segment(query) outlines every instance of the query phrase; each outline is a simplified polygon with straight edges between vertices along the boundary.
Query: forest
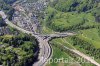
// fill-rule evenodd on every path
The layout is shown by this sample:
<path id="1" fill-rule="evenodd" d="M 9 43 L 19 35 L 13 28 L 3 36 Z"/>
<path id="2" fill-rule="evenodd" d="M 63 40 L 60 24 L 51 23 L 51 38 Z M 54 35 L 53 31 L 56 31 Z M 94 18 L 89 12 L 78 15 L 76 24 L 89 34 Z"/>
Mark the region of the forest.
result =
<path id="1" fill-rule="evenodd" d="M 33 62 L 35 62 L 37 58 L 38 55 L 36 54 L 38 51 L 38 44 L 37 40 L 33 37 L 29 35 L 25 34 L 21 35 L 22 34 L 17 35 L 19 36 L 7 35 L 0 36 L 0 65 L 7 66 L 31 66 Z"/>

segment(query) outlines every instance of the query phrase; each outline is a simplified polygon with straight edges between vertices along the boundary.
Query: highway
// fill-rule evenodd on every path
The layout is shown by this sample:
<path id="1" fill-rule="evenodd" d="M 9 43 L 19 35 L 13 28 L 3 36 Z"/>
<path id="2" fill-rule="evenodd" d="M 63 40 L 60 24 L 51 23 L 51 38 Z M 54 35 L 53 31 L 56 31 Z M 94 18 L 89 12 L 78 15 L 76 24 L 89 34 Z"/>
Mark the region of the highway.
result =
<path id="1" fill-rule="evenodd" d="M 12 27 L 24 33 L 30 34 L 35 37 L 36 37 L 37 41 L 38 39 L 40 51 L 39 52 L 39 56 L 38 57 L 39 61 L 38 61 L 32 65 L 35 66 L 45 66 L 45 65 L 49 58 L 50 59 L 52 55 L 52 49 L 50 45 L 49 46 L 48 41 L 53 37 L 65 37 L 75 35 L 75 34 L 68 32 L 62 33 L 52 34 L 44 35 L 38 34 L 34 34 L 34 33 L 23 29 L 17 26 L 12 23 L 7 19 L 7 15 L 2 11 L 0 11 L 0 14 L 6 23 L 7 24 Z M 100 64 L 98 63 L 93 59 L 86 55 L 82 53 L 77 50 L 70 49 L 64 46 L 65 48 L 75 53 L 76 54 L 77 54 L 82 57 L 89 61 L 93 64 L 97 66 L 100 66 Z M 46 38 L 45 39 L 45 37 L 46 37 Z"/>
<path id="2" fill-rule="evenodd" d="M 44 41 L 43 38 L 42 38 L 37 35 L 33 34 L 33 32 L 27 31 L 15 25 L 8 20 L 6 14 L 2 11 L 0 11 L 0 14 L 6 23 L 7 24 L 12 27 L 24 33 L 30 34 L 35 37 L 36 37 L 37 41 L 38 39 L 40 51 L 39 52 L 39 58 L 38 56 L 39 61 L 38 61 L 34 64 L 32 65 L 35 66 L 44 66 L 45 62 L 50 58 L 52 51 L 50 50 L 52 50 L 48 43 L 49 42 L 45 39 Z M 42 61 L 40 60 L 43 60 L 43 58 L 46 60 Z"/>
<path id="3" fill-rule="evenodd" d="M 38 61 L 32 65 L 35 66 L 45 66 L 46 62 L 51 58 L 52 54 L 52 49 L 50 45 L 48 43 L 49 39 L 47 38 L 44 39 L 45 36 L 54 37 L 62 37 L 60 36 L 65 37 L 63 36 L 67 37 L 66 36 L 70 36 L 70 34 L 71 33 L 66 34 L 62 35 L 64 34 L 59 34 L 55 35 L 57 34 L 44 35 L 38 34 L 34 34 L 34 33 L 23 29 L 17 26 L 12 23 L 7 19 L 7 15 L 2 11 L 0 11 L 0 14 L 5 22 L 5 23 L 14 28 L 24 33 L 30 34 L 35 37 L 36 37 L 37 41 L 38 39 L 40 51 L 39 52 L 39 56 L 38 57 L 39 61 Z M 43 36 L 44 36 L 44 37 L 43 38 Z M 69 34 L 69 35 L 68 35 L 68 34 Z"/>

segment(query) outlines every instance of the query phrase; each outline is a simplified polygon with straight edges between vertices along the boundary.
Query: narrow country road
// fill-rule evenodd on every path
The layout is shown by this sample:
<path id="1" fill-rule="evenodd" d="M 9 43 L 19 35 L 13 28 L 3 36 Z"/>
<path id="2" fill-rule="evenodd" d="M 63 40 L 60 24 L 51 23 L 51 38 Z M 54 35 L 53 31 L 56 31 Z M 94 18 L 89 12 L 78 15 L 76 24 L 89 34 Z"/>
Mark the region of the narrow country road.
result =
<path id="1" fill-rule="evenodd" d="M 97 66 L 100 66 L 100 64 L 95 61 L 95 60 L 88 56 L 84 54 L 77 50 L 72 50 L 74 49 L 70 50 L 75 53 L 89 61 L 91 63 L 92 63 Z"/>
<path id="2" fill-rule="evenodd" d="M 88 61 L 93 64 L 97 66 L 100 66 L 100 64 L 90 57 L 77 50 L 71 49 L 65 46 L 63 46 L 64 48 L 80 56 Z"/>

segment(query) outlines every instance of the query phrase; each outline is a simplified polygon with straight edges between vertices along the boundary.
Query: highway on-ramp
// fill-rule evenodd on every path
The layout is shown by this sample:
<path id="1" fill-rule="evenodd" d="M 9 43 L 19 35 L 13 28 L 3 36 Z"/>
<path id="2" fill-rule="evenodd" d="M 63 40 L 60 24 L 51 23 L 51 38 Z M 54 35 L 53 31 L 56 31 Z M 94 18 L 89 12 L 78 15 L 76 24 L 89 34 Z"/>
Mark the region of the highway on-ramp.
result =
<path id="1" fill-rule="evenodd" d="M 6 23 L 7 24 L 12 27 L 24 33 L 30 34 L 35 37 L 36 37 L 37 41 L 38 39 L 40 51 L 39 52 L 39 58 L 38 56 L 39 61 L 38 61 L 34 64 L 32 65 L 35 66 L 44 66 L 44 65 L 48 58 L 49 59 L 50 58 L 52 51 L 50 50 L 52 50 L 50 46 L 46 40 L 47 39 L 43 40 L 44 39 L 39 36 L 32 33 L 34 32 L 27 31 L 17 26 L 12 23 L 7 19 L 7 15 L 2 11 L 0 11 L 0 14 Z M 41 61 L 41 58 L 43 60 L 44 57 L 45 60 L 44 61 Z"/>
<path id="2" fill-rule="evenodd" d="M 49 40 L 51 39 L 51 37 L 66 37 L 66 36 L 71 36 L 74 35 L 73 33 L 68 33 L 67 31 L 66 33 L 50 34 L 48 35 L 35 34 L 33 32 L 28 31 L 21 28 L 13 24 L 13 23 L 10 22 L 7 18 L 7 15 L 3 11 L 0 11 L 0 14 L 5 22 L 6 22 L 6 24 L 8 24 L 10 26 L 20 31 L 22 31 L 23 33 L 31 34 L 33 36 L 36 37 L 37 40 L 38 40 L 39 44 L 40 51 L 39 51 L 39 56 L 38 56 L 39 61 L 36 62 L 36 63 L 33 64 L 33 66 L 44 66 L 46 63 L 51 57 L 52 56 L 52 49 L 50 45 L 48 43 Z M 70 49 L 70 51 L 74 52 L 74 53 L 78 54 L 80 56 L 91 62 L 93 64 L 97 66 L 100 66 L 100 64 L 96 62 L 96 61 L 88 56 L 78 51 L 78 50 L 73 50 L 73 49 Z M 47 36 L 47 37 L 50 37 L 50 39 L 49 38 L 43 38 Z M 45 36 L 43 37 L 43 36 Z M 66 47 L 65 48 L 66 48 Z M 68 49 L 68 48 L 67 48 Z"/>
<path id="3" fill-rule="evenodd" d="M 58 35 L 54 34 L 46 35 L 37 34 L 34 34 L 34 33 L 23 29 L 17 26 L 12 23 L 7 19 L 7 15 L 2 11 L 0 11 L 0 15 L 1 15 L 3 19 L 6 23 L 7 24 L 12 27 L 24 33 L 30 34 L 35 37 L 36 37 L 37 41 L 38 39 L 40 51 L 39 52 L 39 56 L 38 57 L 39 61 L 38 61 L 32 65 L 35 66 L 44 66 L 49 59 L 51 58 L 52 54 L 52 49 L 50 45 L 48 43 L 49 39 L 47 38 L 43 39 L 45 38 L 42 36 L 56 37 L 61 37 L 62 35 L 62 37 L 66 36 L 70 36 L 70 34 L 68 35 L 69 34 L 60 35 L 56 34 Z"/>

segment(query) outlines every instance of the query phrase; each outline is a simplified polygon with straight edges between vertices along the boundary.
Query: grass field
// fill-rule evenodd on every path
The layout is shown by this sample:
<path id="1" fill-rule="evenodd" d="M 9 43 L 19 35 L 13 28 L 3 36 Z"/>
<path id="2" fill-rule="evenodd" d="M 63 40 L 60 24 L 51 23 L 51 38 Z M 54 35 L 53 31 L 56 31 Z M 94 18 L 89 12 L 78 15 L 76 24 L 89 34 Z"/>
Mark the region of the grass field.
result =
<path id="1" fill-rule="evenodd" d="M 98 15 L 100 16 L 99 12 L 98 14 L 99 9 L 95 7 L 92 10 L 92 8 L 86 10 L 88 11 L 84 12 L 84 6 L 86 5 L 85 9 L 86 8 L 90 7 L 87 5 L 93 5 L 96 6 L 93 4 L 88 4 L 88 2 L 91 3 L 87 0 L 84 0 L 84 2 L 79 4 L 79 2 L 77 7 L 77 5 L 76 1 L 75 3 L 72 1 L 74 0 L 57 0 L 54 2 L 53 2 L 54 0 L 49 0 L 54 3 L 52 3 L 46 8 L 45 13 L 46 11 L 45 21 L 43 23 L 46 25 L 42 25 L 46 27 L 42 29 L 44 29 L 44 33 L 54 33 L 55 31 L 59 32 L 68 31 L 74 31 L 78 34 L 76 36 L 77 38 L 72 39 L 71 37 L 59 38 L 54 39 L 50 42 L 53 43 L 55 43 L 57 45 L 63 45 L 70 48 L 79 50 L 80 51 L 84 53 L 85 54 L 89 55 L 91 58 L 91 56 L 95 57 L 95 60 L 100 63 L 100 56 L 99 58 L 100 54 L 99 55 L 100 52 L 100 26 L 99 28 L 100 24 L 100 19 L 99 21 L 95 20 L 97 19 L 96 16 Z M 57 48 L 53 46 L 54 54 L 53 52 L 53 57 L 61 57 L 63 56 L 64 58 L 66 54 L 66 57 L 70 57 L 69 56 L 68 54 L 61 51 Z M 53 64 L 49 64 L 46 66 L 60 66 L 59 64 L 63 64 L 61 66 L 76 66 L 74 65 L 58 63 L 55 63 L 57 64 L 51 63 Z M 80 65 L 82 66 L 95 66 L 93 65 L 84 63 L 82 64 Z M 71 3 L 74 3 L 75 6 L 76 4 L 76 9 L 75 7 L 71 7 L 74 5 Z M 73 45 L 76 44 L 73 42 L 76 42 L 77 45 Z M 83 7 L 83 11 L 81 10 Z M 89 50 L 85 49 L 88 48 Z M 90 0 L 91 2 L 93 1 L 91 0 Z M 81 6 L 79 7 L 81 8 L 77 8 L 78 7 Z M 69 10 L 69 11 L 67 10 L 68 8 Z M 76 10 L 80 9 L 79 10 L 79 11 Z M 95 52 L 99 52 L 99 53 L 97 53 Z M 72 8 L 72 12 L 71 10 Z M 98 55 L 98 59 L 97 57 Z M 98 4 L 97 6 L 98 7 Z M 76 39 L 78 40 L 75 40 Z"/>
<path id="2" fill-rule="evenodd" d="M 91 44 L 97 49 L 99 49 L 100 47 L 100 37 L 98 31 L 98 29 L 96 28 L 91 28 L 93 29 L 81 30 L 80 30 L 78 35 L 76 36 L 79 38 L 90 43 Z M 58 44 L 56 45 L 61 45 L 61 44 L 73 49 L 76 49 L 86 54 L 87 54 L 87 50 L 85 50 L 78 46 L 73 46 L 73 42 L 70 37 L 65 37 L 67 38 L 60 38 L 54 39 L 53 38 L 52 43 Z M 100 59 L 95 59 L 96 61 L 100 63 Z M 78 40 L 77 39 L 77 41 L 78 41 Z M 81 43 L 80 42 L 80 44 L 81 44 Z M 89 54 L 89 56 L 90 56 L 90 55 Z"/>
<path id="3" fill-rule="evenodd" d="M 51 63 L 49 64 L 48 62 L 47 66 L 95 66 L 89 63 L 84 63 L 78 64 L 80 63 L 73 63 L 76 62 L 76 58 L 75 60 L 72 56 L 68 55 L 70 54 L 63 51 L 59 48 L 56 47 L 52 45 L 53 50 L 53 54 L 52 58 L 54 59 L 55 58 L 63 58 L 61 57 L 65 58 L 69 58 L 67 59 L 71 60 L 71 58 L 75 61 L 71 63 L 60 63 L 62 62 L 58 63 Z M 71 42 L 71 40 L 70 39 L 66 37 L 66 38 L 61 39 L 63 38 L 61 38 L 55 39 L 51 41 L 51 45 L 53 43 L 57 45 L 66 45 L 64 46 L 74 49 L 78 49 L 70 44 Z M 68 41 L 67 42 L 67 40 L 68 40 Z M 77 55 L 77 57 L 78 57 L 78 56 Z"/>
<path id="4" fill-rule="evenodd" d="M 46 12 L 45 21 L 42 23 L 44 23 L 47 28 L 48 26 L 51 30 L 58 31 L 63 31 L 75 29 L 75 28 L 80 26 L 84 27 L 95 26 L 93 25 L 97 26 L 95 25 L 100 25 L 99 23 L 95 22 L 95 16 L 94 18 L 93 14 L 89 13 L 83 13 L 85 12 L 80 13 L 74 12 L 62 12 L 57 10 L 52 7 L 48 6 L 48 8 L 44 11 Z"/>
<path id="5" fill-rule="evenodd" d="M 61 51 L 61 50 L 55 47 L 53 47 L 53 54 L 52 59 L 56 59 L 54 58 L 61 59 L 62 58 L 71 60 L 72 59 L 74 59 L 73 58 L 66 53 Z M 67 63 L 67 60 L 66 61 L 65 59 L 66 63 L 61 62 L 63 61 L 59 62 L 55 63 L 56 62 L 50 63 L 49 63 L 45 66 L 81 66 L 77 63 L 73 63 L 75 62 L 75 60 L 72 61 L 74 62 L 72 63 Z"/>
<path id="6" fill-rule="evenodd" d="M 98 31 L 98 29 L 94 28 L 92 29 L 83 30 L 79 31 L 82 33 L 78 36 L 81 38 L 93 44 L 96 48 L 100 48 L 100 37 Z"/>

